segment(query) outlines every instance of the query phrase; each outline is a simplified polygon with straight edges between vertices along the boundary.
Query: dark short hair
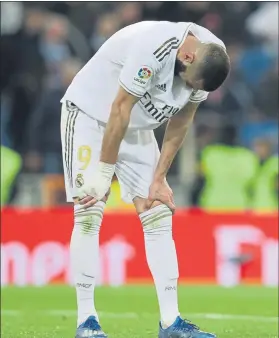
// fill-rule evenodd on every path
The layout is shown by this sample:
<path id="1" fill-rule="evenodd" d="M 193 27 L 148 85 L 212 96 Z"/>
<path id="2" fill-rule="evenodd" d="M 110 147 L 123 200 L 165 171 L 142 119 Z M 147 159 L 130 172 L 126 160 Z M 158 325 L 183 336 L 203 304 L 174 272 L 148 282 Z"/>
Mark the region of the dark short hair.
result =
<path id="1" fill-rule="evenodd" d="M 216 44 L 211 44 L 206 46 L 205 53 L 202 59 L 199 64 L 199 78 L 203 80 L 203 89 L 206 91 L 211 92 L 215 90 L 220 87 L 227 77 L 229 73 L 230 69 L 230 62 L 229 57 L 224 48 Z"/>

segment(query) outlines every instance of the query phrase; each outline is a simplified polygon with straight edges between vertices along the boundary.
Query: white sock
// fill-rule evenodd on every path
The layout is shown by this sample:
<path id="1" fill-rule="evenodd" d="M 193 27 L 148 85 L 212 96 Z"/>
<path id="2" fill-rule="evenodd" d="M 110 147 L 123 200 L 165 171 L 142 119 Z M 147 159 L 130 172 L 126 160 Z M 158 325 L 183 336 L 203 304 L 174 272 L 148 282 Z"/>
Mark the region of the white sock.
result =
<path id="1" fill-rule="evenodd" d="M 160 205 L 141 214 L 140 217 L 144 230 L 146 254 L 149 267 L 153 277 L 157 292 L 161 316 L 161 323 L 164 329 L 171 326 L 179 315 L 177 290 L 178 278 L 178 266 L 176 250 L 172 235 L 172 214 L 169 208 L 164 205 Z"/>
<path id="2" fill-rule="evenodd" d="M 93 315 L 99 320 L 94 301 L 94 292 L 96 284 L 96 279 L 99 272 L 99 233 L 103 215 L 105 203 L 103 202 L 98 202 L 92 207 L 85 210 L 82 206 L 75 206 L 74 217 L 75 220 L 72 235 L 70 248 L 71 254 L 71 259 L 76 287 L 78 314 L 78 326 L 90 316 Z"/>

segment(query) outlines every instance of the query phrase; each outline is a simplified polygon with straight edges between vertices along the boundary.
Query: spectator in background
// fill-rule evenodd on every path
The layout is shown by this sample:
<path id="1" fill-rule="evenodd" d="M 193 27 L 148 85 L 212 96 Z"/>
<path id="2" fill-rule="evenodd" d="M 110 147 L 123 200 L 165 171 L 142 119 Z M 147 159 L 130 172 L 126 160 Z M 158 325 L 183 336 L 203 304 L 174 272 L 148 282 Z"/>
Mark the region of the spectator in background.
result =
<path id="1" fill-rule="evenodd" d="M 173 22 L 179 21 L 186 22 L 184 21 L 194 22 L 200 25 L 200 21 L 208 10 L 210 6 L 210 2 L 198 1 L 200 2 L 189 1 L 185 2 L 171 1 L 163 1 L 157 11 L 156 16 L 156 20 L 160 20 L 175 21 Z"/>
<path id="2" fill-rule="evenodd" d="M 111 12 L 103 15 L 98 19 L 96 26 L 91 38 L 91 45 L 94 52 L 95 53 L 109 37 L 113 35 L 120 27 L 119 19 L 117 15 L 117 14 Z"/>
<path id="3" fill-rule="evenodd" d="M 142 7 L 141 3 L 137 2 L 125 2 L 123 3 L 118 3 L 117 10 L 118 15 L 121 23 L 121 27 L 125 27 L 129 25 L 133 24 L 142 20 Z"/>
<path id="4" fill-rule="evenodd" d="M 196 138 L 197 154 L 200 159 L 200 157 L 201 151 L 207 146 L 213 143 L 216 141 L 216 137 L 217 129 L 216 127 L 208 125 L 209 124 L 203 124 L 201 123 L 198 127 L 197 125 L 196 134 Z"/>
<path id="5" fill-rule="evenodd" d="M 141 4 L 143 4 L 142 15 L 145 21 L 146 20 L 150 20 L 150 21 L 154 20 L 158 20 L 158 13 L 162 5 L 162 2 L 160 1 L 148 1 Z"/>
<path id="6" fill-rule="evenodd" d="M 22 163 L 20 155 L 14 151 L 8 148 L 1 145 L 1 200 L 0 198 L 1 207 L 8 203 L 11 196 L 11 192 L 17 176 L 21 168 L 21 163 Z"/>
<path id="7" fill-rule="evenodd" d="M 242 56 L 239 63 L 240 69 L 244 79 L 248 85 L 254 88 L 258 86 L 264 74 L 270 70 L 272 66 L 274 58 L 271 53 L 267 50 L 260 44 L 254 44 L 249 48 L 245 49 L 242 54 Z"/>
<path id="8" fill-rule="evenodd" d="M 94 10 L 92 9 L 93 3 L 91 2 L 62 2 L 51 1 L 47 2 L 39 2 L 40 6 L 47 9 L 50 16 L 53 17 L 59 18 L 65 22 L 67 26 L 67 35 L 64 40 L 66 41 L 71 50 L 72 54 L 80 59 L 84 62 L 87 62 L 92 55 L 92 52 L 89 47 L 88 40 L 92 32 L 92 27 L 95 19 Z"/>
<path id="9" fill-rule="evenodd" d="M 60 72 L 60 86 L 50 87 L 44 91 L 38 104 L 31 117 L 29 128 L 27 135 L 28 136 L 29 152 L 25 157 L 25 167 L 30 172 L 59 173 L 63 173 L 63 167 L 61 155 L 60 121 L 61 115 L 61 106 L 60 101 L 63 96 L 65 91 L 78 71 L 80 70 L 82 65 L 79 60 L 72 59 L 62 61 L 59 66 Z"/>
<path id="10" fill-rule="evenodd" d="M 265 113 L 266 117 L 273 120 L 277 122 L 278 118 L 278 109 L 279 111 L 278 102 L 278 94 L 279 90 L 278 85 L 278 59 L 273 65 L 268 73 L 264 74 L 264 75 L 259 85 L 255 90 L 255 102 L 258 107 L 261 111 Z"/>
<path id="11" fill-rule="evenodd" d="M 237 146 L 237 136 L 235 127 L 228 126 L 222 130 L 222 144 L 209 145 L 204 148 L 201 153 L 201 166 L 192 194 L 192 198 L 193 204 L 198 205 L 206 210 L 217 211 L 225 210 L 236 211 L 248 209 L 251 205 L 251 193 L 252 187 L 258 168 L 258 161 L 256 156 L 250 150 Z"/>
<path id="12" fill-rule="evenodd" d="M 24 7 L 22 2 L 8 1 L 4 1 L 2 2 L 1 3 L 1 22 L 0 20 L 1 28 L 1 37 L 4 35 L 8 35 L 17 33 L 21 27 L 23 19 L 24 11 Z"/>
<path id="13" fill-rule="evenodd" d="M 51 87 L 55 87 L 59 84 L 60 80 L 59 78 L 60 74 L 60 66 L 63 62 L 65 60 L 69 59 L 71 55 L 71 51 L 69 47 L 67 42 L 68 28 L 68 23 L 66 19 L 62 16 L 55 14 L 49 14 L 47 21 L 45 25 L 42 37 L 40 43 L 40 50 L 45 62 L 48 72 L 46 85 Z"/>
<path id="14" fill-rule="evenodd" d="M 279 38 L 278 25 L 279 7 L 278 2 L 274 1 L 275 2 L 260 2 L 261 5 L 259 7 L 255 12 L 251 13 L 247 19 L 246 24 L 246 28 L 250 33 L 252 35 L 262 40 L 269 48 L 270 52 L 278 56 L 278 36 Z"/>
<path id="15" fill-rule="evenodd" d="M 253 189 L 253 196 L 252 201 L 253 208 L 259 211 L 278 211 L 278 186 L 279 168 L 278 155 L 273 155 L 273 149 L 272 145 L 269 140 L 265 139 L 259 139 L 254 142 L 254 150 L 259 159 L 259 168 L 254 182 Z"/>
<path id="16" fill-rule="evenodd" d="M 69 7 L 67 15 L 67 17 L 71 24 L 73 25 L 83 34 L 87 41 L 89 40 L 92 33 L 92 27 L 97 19 L 99 15 L 99 10 L 94 9 L 94 2 L 88 1 L 90 2 L 69 1 L 71 2 L 67 2 L 67 3 Z"/>
<path id="17" fill-rule="evenodd" d="M 211 30 L 212 29 L 213 34 L 217 33 L 217 28 L 220 24 L 221 20 L 220 16 L 216 16 L 213 10 L 212 9 L 212 5 L 210 2 L 204 1 L 188 1 L 186 2 L 182 2 L 180 3 L 181 9 L 181 16 L 183 16 L 184 12 L 187 17 L 186 21 L 192 21 L 198 24 L 203 25 L 207 28 Z"/>
<path id="18" fill-rule="evenodd" d="M 259 162 L 261 166 L 265 164 L 268 160 L 270 158 L 271 158 L 274 152 L 272 144 L 269 139 L 256 139 L 253 144 L 253 150 L 257 156 L 259 160 Z"/>
<path id="19" fill-rule="evenodd" d="M 216 15 L 220 17 L 221 23 L 218 28 L 221 35 L 226 37 L 227 41 L 232 40 L 236 40 L 240 42 L 245 43 L 249 40 L 249 36 L 245 29 L 245 23 L 247 18 L 252 11 L 256 9 L 258 5 L 254 2 L 250 2 L 244 1 L 243 2 L 237 1 L 235 2 L 231 1 L 226 2 L 211 2 L 211 9 L 214 13 Z"/>
<path id="20" fill-rule="evenodd" d="M 22 29 L 15 34 L 5 37 L 4 50 L 4 60 L 1 59 L 1 64 L 3 68 L 3 63 L 9 65 L 4 70 L 5 74 L 1 75 L 1 80 L 4 78 L 5 89 L 8 90 L 11 104 L 9 108 L 9 118 L 8 127 L 11 138 L 12 146 L 15 150 L 21 153 L 24 151 L 25 142 L 24 141 L 25 133 L 30 113 L 34 107 L 36 100 L 40 94 L 42 89 L 45 72 L 45 64 L 39 48 L 40 36 L 45 21 L 45 13 L 39 7 L 26 10 Z M 2 47 L 1 49 L 1 57 L 2 55 Z"/>
<path id="21" fill-rule="evenodd" d="M 210 95 L 204 105 L 206 109 L 211 109 L 217 112 L 222 115 L 225 119 L 229 119 L 232 124 L 239 125 L 244 121 L 246 112 L 250 110 L 254 103 L 253 92 L 245 82 L 243 78 L 242 74 L 239 68 L 239 61 L 242 55 L 243 44 L 238 42 L 233 42 L 227 46 L 227 50 L 230 57 L 231 62 L 231 66 L 233 70 L 224 85 L 216 91 Z"/>

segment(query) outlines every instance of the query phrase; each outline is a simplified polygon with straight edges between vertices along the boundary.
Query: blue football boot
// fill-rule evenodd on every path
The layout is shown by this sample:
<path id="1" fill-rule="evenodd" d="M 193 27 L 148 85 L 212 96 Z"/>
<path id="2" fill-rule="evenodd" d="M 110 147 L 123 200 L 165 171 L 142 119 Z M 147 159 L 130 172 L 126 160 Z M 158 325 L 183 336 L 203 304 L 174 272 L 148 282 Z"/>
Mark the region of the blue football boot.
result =
<path id="1" fill-rule="evenodd" d="M 218 338 L 213 334 L 200 331 L 198 327 L 190 322 L 182 319 L 181 317 L 177 317 L 177 318 L 173 325 L 167 328 L 168 329 L 163 329 L 160 322 L 159 334 L 158 338 Z"/>
<path id="2" fill-rule="evenodd" d="M 101 327 L 97 320 L 94 316 L 90 316 L 85 322 L 80 325 L 77 329 L 75 338 L 108 338 L 108 336 L 103 332 Z"/>

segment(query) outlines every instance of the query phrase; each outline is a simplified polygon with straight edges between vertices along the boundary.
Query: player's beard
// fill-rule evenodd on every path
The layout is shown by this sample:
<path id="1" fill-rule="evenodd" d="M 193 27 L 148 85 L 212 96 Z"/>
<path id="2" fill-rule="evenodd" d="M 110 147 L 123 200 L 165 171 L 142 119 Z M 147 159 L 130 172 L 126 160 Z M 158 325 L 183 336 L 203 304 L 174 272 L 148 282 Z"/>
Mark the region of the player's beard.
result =
<path id="1" fill-rule="evenodd" d="M 178 59 L 177 58 L 175 62 L 174 75 L 177 76 L 181 73 L 185 73 L 187 68 L 188 67 L 184 65 L 183 62 Z"/>

